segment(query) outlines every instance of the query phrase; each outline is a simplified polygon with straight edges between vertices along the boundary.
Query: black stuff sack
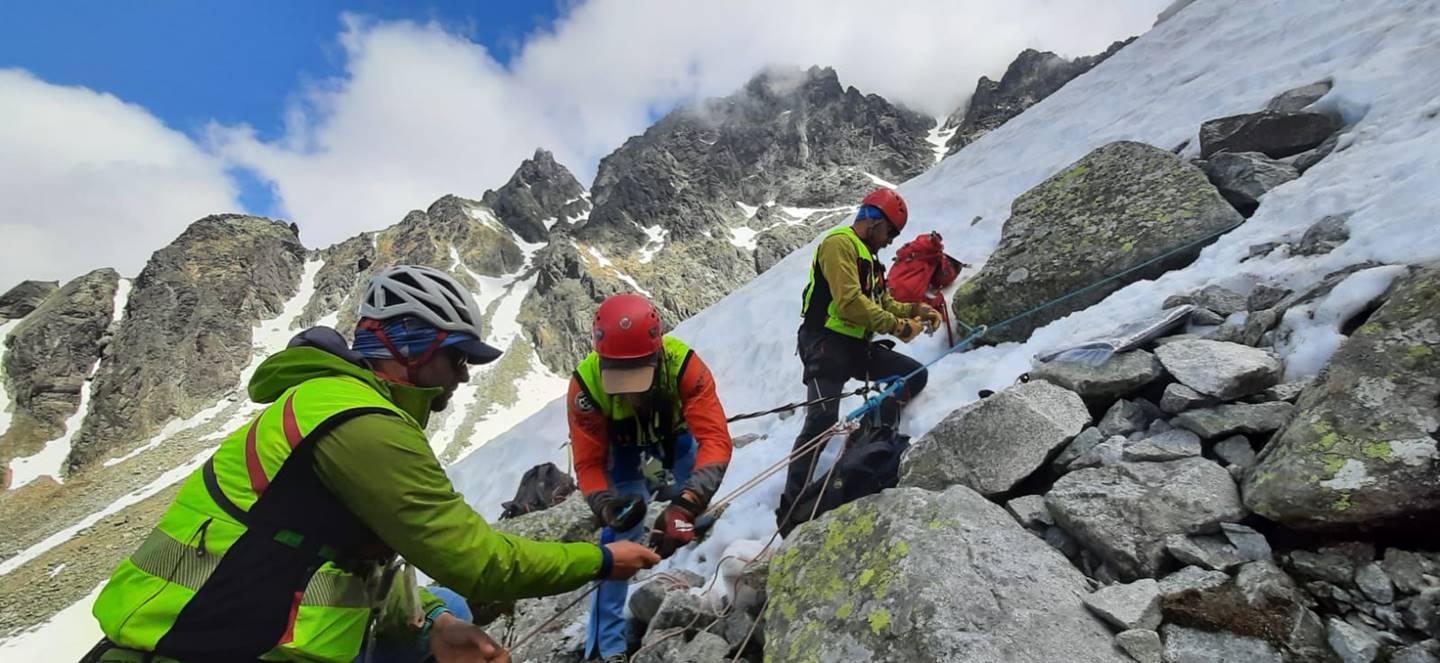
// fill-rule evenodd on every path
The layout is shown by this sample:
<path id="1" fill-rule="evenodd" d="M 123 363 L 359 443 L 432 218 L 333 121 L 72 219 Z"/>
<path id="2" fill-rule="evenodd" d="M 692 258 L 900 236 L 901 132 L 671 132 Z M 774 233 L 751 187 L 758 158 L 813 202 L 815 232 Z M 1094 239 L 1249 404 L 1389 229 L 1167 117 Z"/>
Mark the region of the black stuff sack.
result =
<path id="1" fill-rule="evenodd" d="M 786 537 L 797 526 L 846 503 L 897 485 L 900 461 L 909 444 L 909 436 L 897 433 L 889 426 L 863 426 L 846 440 L 846 446 L 829 475 L 829 481 L 817 480 L 810 483 L 801 491 L 787 519 L 781 525 L 781 534 Z"/>
<path id="2" fill-rule="evenodd" d="M 525 472 L 513 500 L 502 503 L 503 512 L 499 519 L 513 518 L 524 514 L 547 509 L 559 503 L 576 490 L 576 485 L 569 475 L 561 471 L 555 464 L 547 462 L 533 467 Z"/>

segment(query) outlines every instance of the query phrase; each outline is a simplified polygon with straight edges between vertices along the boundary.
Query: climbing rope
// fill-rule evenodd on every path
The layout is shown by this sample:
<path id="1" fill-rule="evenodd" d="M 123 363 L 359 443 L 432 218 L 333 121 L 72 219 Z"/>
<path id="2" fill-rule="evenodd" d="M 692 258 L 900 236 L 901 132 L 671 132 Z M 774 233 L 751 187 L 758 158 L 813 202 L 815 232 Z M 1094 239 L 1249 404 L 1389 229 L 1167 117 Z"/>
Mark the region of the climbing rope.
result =
<path id="1" fill-rule="evenodd" d="M 1196 247 L 1203 245 L 1239 227 L 1245 221 L 1243 220 L 1160 254 L 1131 267 L 1045 302 L 997 323 L 991 324 L 990 329 L 994 330 L 1003 328 L 1029 316 L 1115 281 L 1123 277 Z M 957 317 L 956 322 L 965 328 L 967 332 L 972 332 L 976 329 Z"/>
<path id="2" fill-rule="evenodd" d="M 844 430 L 842 422 L 838 422 L 797 448 L 788 455 L 722 499 L 716 500 L 701 514 L 696 516 L 696 520 L 718 513 L 733 499 L 771 475 L 787 466 L 791 459 L 804 454 L 826 442 L 834 435 Z M 591 587 L 557 610 L 548 618 L 506 647 L 507 650 L 516 650 L 532 640 L 557 620 L 596 591 L 601 585 L 601 581 L 592 582 Z M 762 552 L 770 547 L 779 533 L 778 528 Z M 829 472 L 825 478 L 828 485 Z M 821 497 L 826 487 L 822 487 Z M 792 504 L 791 513 L 796 505 Z M 791 515 L 787 512 L 786 519 Z M 833 464 L 830 471 L 834 469 Z"/>
<path id="3" fill-rule="evenodd" d="M 737 663 L 743 656 L 767 607 L 770 598 L 768 593 L 760 608 L 760 615 L 755 618 L 730 663 Z M 820 504 L 823 502 L 824 496 L 830 485 L 833 473 L 838 463 L 832 463 L 822 480 L 821 487 L 808 520 L 812 521 L 816 518 Z M 774 544 L 780 533 L 778 525 L 766 544 L 750 563 L 763 558 L 765 554 Z M 791 504 L 781 522 L 788 522 L 799 502 L 796 498 Z M 816 458 L 812 458 L 810 474 L 813 475 L 815 463 L 818 459 L 818 453 Z"/>
<path id="4" fill-rule="evenodd" d="M 898 378 L 847 416 L 847 420 L 854 419 L 879 406 L 880 402 L 896 393 L 907 381 L 951 354 L 964 349 L 976 340 L 991 331 L 1000 329 L 1049 308 L 1069 300 L 1171 257 L 1207 243 L 1240 226 L 1243 220 L 1162 253 L 1131 267 L 1045 302 L 991 325 L 972 326 L 957 317 L 956 321 L 970 334 L 959 343 L 947 349 L 938 356 L 907 374 Z"/>
<path id="5" fill-rule="evenodd" d="M 733 416 L 727 419 L 727 423 L 787 412 L 806 407 L 840 400 L 850 396 L 859 396 L 872 391 L 878 391 L 879 387 L 869 384 L 855 390 L 830 396 L 821 397 L 805 401 L 794 402 L 768 410 L 741 414 Z"/>
<path id="6" fill-rule="evenodd" d="M 1040 304 L 992 325 L 971 326 L 957 317 L 955 321 L 970 334 L 934 358 L 907 374 L 893 378 L 881 389 L 870 385 L 849 393 L 781 406 L 768 411 L 738 415 L 727 421 L 734 421 L 773 414 L 874 391 L 878 392 L 835 424 L 805 443 L 794 447 L 788 455 L 765 469 L 723 497 L 712 502 L 711 506 L 697 518 L 716 513 L 737 498 L 788 465 L 793 460 L 825 444 L 836 434 L 845 430 L 853 430 L 860 418 L 903 388 L 908 381 L 951 354 L 961 351 L 992 330 L 997 330 L 1176 255 L 1207 243 L 1237 228 L 1244 220 L 1181 245 L 1119 272 Z M 521 647 L 561 616 L 598 589 L 600 583 L 595 581 L 590 588 L 517 641 L 513 648 Z M 820 494 L 809 518 L 814 519 L 835 468 L 834 463 L 826 472 Z M 760 619 L 756 618 L 731 663 L 739 661 L 753 636 Z M 778 527 L 755 559 L 760 559 L 773 545 L 779 535 Z M 788 521 L 799 502 L 792 503 L 781 522 Z M 761 609 L 762 614 L 769 602 L 768 596 Z M 814 470 L 812 457 L 811 475 Z"/>

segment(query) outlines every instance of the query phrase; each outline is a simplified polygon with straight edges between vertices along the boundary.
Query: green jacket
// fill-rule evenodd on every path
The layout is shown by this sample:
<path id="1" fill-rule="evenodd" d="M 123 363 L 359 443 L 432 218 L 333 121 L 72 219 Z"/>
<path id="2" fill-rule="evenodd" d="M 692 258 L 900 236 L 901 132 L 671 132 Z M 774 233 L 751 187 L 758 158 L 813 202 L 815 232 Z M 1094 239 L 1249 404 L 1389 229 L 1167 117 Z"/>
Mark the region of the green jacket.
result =
<path id="1" fill-rule="evenodd" d="M 842 226 L 831 231 L 822 239 L 816 250 L 807 284 L 802 296 L 803 325 L 810 329 L 827 329 L 850 337 L 868 339 L 871 335 L 891 333 L 899 318 L 914 316 L 915 304 L 894 301 L 885 285 L 883 264 L 872 255 L 850 226 Z"/>
<path id="2" fill-rule="evenodd" d="M 285 660 L 349 661 L 357 654 L 379 588 L 373 569 L 396 552 L 444 585 L 474 600 L 503 600 L 568 592 L 595 578 L 601 568 L 601 549 L 590 543 L 541 543 L 493 531 L 456 493 L 423 435 L 431 401 L 442 392 L 385 381 L 361 366 L 319 347 L 303 346 L 281 351 L 261 363 L 249 387 L 252 399 L 270 406 L 227 438 L 206 464 L 190 476 L 145 543 L 114 572 L 92 608 L 107 637 L 124 647 L 182 660 L 208 660 L 221 657 Z"/>

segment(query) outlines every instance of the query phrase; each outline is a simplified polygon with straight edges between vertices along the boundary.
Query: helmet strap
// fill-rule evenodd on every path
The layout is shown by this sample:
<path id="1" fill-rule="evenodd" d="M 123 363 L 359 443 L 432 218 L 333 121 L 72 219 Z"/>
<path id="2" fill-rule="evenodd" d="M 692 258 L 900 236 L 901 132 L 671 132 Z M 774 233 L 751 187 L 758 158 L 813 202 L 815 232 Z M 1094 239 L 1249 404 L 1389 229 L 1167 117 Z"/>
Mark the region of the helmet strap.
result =
<path id="1" fill-rule="evenodd" d="M 414 368 L 424 364 L 441 346 L 447 335 L 446 330 L 437 330 L 437 335 L 420 355 L 412 358 L 402 353 L 399 349 L 388 337 L 381 322 L 372 318 L 361 319 L 359 326 L 363 329 L 373 332 L 390 353 L 392 358 L 401 364 L 405 369 L 405 382 L 415 385 Z"/>

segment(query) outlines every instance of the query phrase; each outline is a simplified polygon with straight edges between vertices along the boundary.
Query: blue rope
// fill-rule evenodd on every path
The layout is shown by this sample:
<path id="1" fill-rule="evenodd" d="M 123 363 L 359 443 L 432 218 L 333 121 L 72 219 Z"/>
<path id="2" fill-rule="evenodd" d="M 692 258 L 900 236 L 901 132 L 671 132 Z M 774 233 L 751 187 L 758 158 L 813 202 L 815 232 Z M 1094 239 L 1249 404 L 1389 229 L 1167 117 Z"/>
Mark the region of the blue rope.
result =
<path id="1" fill-rule="evenodd" d="M 1048 301 L 996 324 L 990 326 L 991 330 L 1002 328 L 1045 309 L 1086 293 L 1134 272 L 1150 266 L 1168 258 L 1213 240 L 1240 226 L 1244 221 L 1236 223 L 1142 262 L 1134 266 Z"/>
<path id="2" fill-rule="evenodd" d="M 1136 265 L 1036 306 L 993 325 L 980 325 L 974 328 L 957 318 L 956 322 L 970 334 L 966 338 L 908 374 L 897 378 L 880 392 L 869 398 L 860 406 L 847 415 L 844 422 L 848 423 L 856 420 L 867 412 L 878 407 L 883 400 L 894 395 L 910 379 L 929 368 L 950 354 L 964 349 L 977 339 L 993 329 L 999 329 L 1058 304 L 1100 287 L 1115 280 L 1168 258 L 1213 240 L 1240 226 L 1243 221 L 1234 224 L 1146 260 Z"/>
<path id="3" fill-rule="evenodd" d="M 865 403 L 846 415 L 844 422 L 848 423 L 856 420 L 867 412 L 878 407 L 882 401 L 893 395 L 906 384 L 907 380 L 924 371 L 944 357 L 965 347 L 989 330 L 982 324 L 979 329 L 934 359 L 906 375 L 897 377 L 877 394 L 866 399 Z"/>

